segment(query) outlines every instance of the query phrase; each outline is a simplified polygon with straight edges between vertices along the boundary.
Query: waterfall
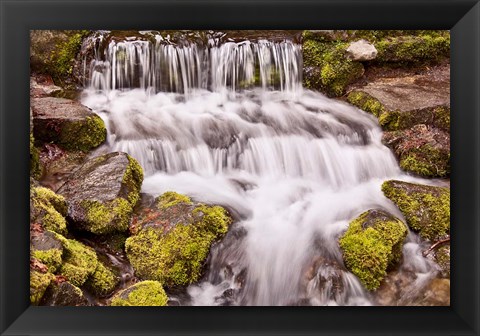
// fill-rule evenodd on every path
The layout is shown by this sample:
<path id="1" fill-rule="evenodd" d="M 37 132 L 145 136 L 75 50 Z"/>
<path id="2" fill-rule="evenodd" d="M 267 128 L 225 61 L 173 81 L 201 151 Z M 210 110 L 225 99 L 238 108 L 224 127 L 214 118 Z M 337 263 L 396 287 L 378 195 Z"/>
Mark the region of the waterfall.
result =
<path id="1" fill-rule="evenodd" d="M 108 131 L 107 147 L 109 151 L 124 151 L 135 157 L 144 168 L 146 176 L 141 191 L 156 196 L 170 190 L 186 194 L 198 201 L 222 205 L 232 213 L 236 220 L 226 237 L 212 248 L 205 275 L 199 283 L 188 287 L 187 295 L 170 297 L 181 304 L 196 305 L 375 305 L 375 299 L 364 290 L 357 278 L 345 268 L 337 241 L 352 219 L 368 209 L 381 208 L 401 218 L 401 213 L 383 196 L 380 186 L 387 179 L 415 180 L 402 174 L 391 151 L 380 143 L 382 132 L 374 117 L 345 103 L 329 99 L 319 93 L 301 89 L 302 60 L 301 45 L 289 40 L 222 41 L 211 38 L 205 43 L 187 41 L 173 43 L 159 34 L 153 39 L 135 39 L 111 40 L 102 51 L 98 50 L 89 67 L 89 82 L 83 93 L 82 102 L 104 118 Z M 418 243 L 409 235 L 409 271 L 429 276 L 435 271 L 431 262 L 414 263 L 411 259 L 422 258 Z"/>

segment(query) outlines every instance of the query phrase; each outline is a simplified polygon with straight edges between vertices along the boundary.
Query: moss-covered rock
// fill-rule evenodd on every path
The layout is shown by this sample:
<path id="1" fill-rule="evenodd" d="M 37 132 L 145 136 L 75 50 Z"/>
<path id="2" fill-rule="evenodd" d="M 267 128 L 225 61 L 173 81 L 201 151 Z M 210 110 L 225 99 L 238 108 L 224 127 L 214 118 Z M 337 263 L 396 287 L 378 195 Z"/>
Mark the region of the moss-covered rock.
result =
<path id="1" fill-rule="evenodd" d="M 408 225 L 411 229 L 419 233 L 422 238 L 431 241 L 436 241 L 450 232 L 450 190 L 447 188 L 422 185 L 393 180 L 383 182 L 382 190 L 386 197 L 390 199 L 400 210 L 405 217 Z"/>
<path id="2" fill-rule="evenodd" d="M 145 207 L 137 213 L 132 221 L 132 232 L 137 234 L 127 239 L 125 246 L 126 253 L 137 275 L 142 279 L 157 280 L 169 287 L 182 286 L 187 285 L 198 280 L 201 274 L 204 262 L 214 241 L 227 232 L 231 219 L 224 208 L 217 206 L 209 206 L 204 204 L 192 202 L 188 197 L 168 191 L 153 202 L 152 207 Z"/>
<path id="3" fill-rule="evenodd" d="M 412 83 L 408 78 L 400 78 L 392 80 L 379 80 L 376 82 L 372 82 L 363 88 L 354 90 L 348 93 L 347 101 L 359 108 L 376 116 L 383 129 L 387 131 L 403 130 L 419 124 L 425 124 L 433 126 L 446 131 L 450 129 L 449 89 L 441 85 L 436 86 L 431 85 L 427 82 L 425 86 Z"/>
<path id="4" fill-rule="evenodd" d="M 125 153 L 114 152 L 94 158 L 88 161 L 72 174 L 58 192 L 65 196 L 69 205 L 68 217 L 76 228 L 100 235 L 127 231 L 133 209 L 138 200 L 143 178 L 143 171 L 137 161 Z"/>
<path id="5" fill-rule="evenodd" d="M 72 76 L 76 56 L 79 51 L 83 40 L 90 32 L 86 30 L 32 30 L 30 33 L 30 54 L 31 70 L 35 72 L 47 74 L 51 75 L 57 85 L 70 87 L 74 87 L 74 82 Z"/>
<path id="6" fill-rule="evenodd" d="M 58 234 L 57 237 L 62 243 L 64 249 L 63 260 L 62 264 L 57 272 L 66 278 L 73 286 L 82 286 L 91 275 L 96 271 L 98 264 L 97 255 L 93 249 L 73 239 L 68 239 Z"/>
<path id="7" fill-rule="evenodd" d="M 39 158 L 39 154 L 38 150 L 35 146 L 33 134 L 31 132 L 30 134 L 30 174 L 33 178 L 38 179 L 41 175 L 42 171 Z"/>
<path id="8" fill-rule="evenodd" d="M 115 288 L 118 284 L 120 280 L 118 276 L 107 266 L 102 262 L 98 261 L 97 267 L 95 271 L 88 279 L 85 284 L 90 291 L 97 296 L 102 297 L 106 296 L 112 293 Z"/>
<path id="9" fill-rule="evenodd" d="M 67 212 L 66 202 L 63 196 L 57 194 L 48 188 L 40 187 L 33 187 L 30 191 L 30 222 L 40 224 L 44 229 L 56 232 L 64 235 L 67 232 L 65 216 Z"/>
<path id="10" fill-rule="evenodd" d="M 30 302 L 34 305 L 38 305 L 50 283 L 55 279 L 54 275 L 50 273 L 42 273 L 35 270 L 30 270 Z"/>
<path id="11" fill-rule="evenodd" d="M 400 166 L 403 170 L 425 177 L 448 177 L 450 174 L 450 137 L 449 133 L 431 126 L 423 125 L 415 125 L 412 129 L 390 132 L 385 132 L 381 141 L 393 150 L 399 160 Z"/>
<path id="12" fill-rule="evenodd" d="M 111 302 L 111 306 L 167 306 L 168 298 L 163 288 L 161 283 L 156 281 L 142 281 L 131 286 L 121 291 L 115 295 Z"/>
<path id="13" fill-rule="evenodd" d="M 448 244 L 438 248 L 435 252 L 435 256 L 434 258 L 440 269 L 442 277 L 449 278 L 450 278 L 450 244 Z"/>
<path id="14" fill-rule="evenodd" d="M 56 234 L 51 231 L 39 231 L 34 228 L 30 234 L 30 238 L 31 256 L 47 266 L 49 272 L 54 273 L 62 263 L 63 248 L 62 244 L 59 239 L 56 238 Z"/>
<path id="15" fill-rule="evenodd" d="M 106 129 L 103 120 L 89 109 L 77 102 L 69 99 L 50 97 L 44 97 L 40 98 L 32 98 L 31 103 L 33 113 L 34 135 L 36 139 L 45 142 L 53 142 L 66 149 L 71 150 L 75 150 L 88 151 L 99 146 L 106 140 Z"/>
<path id="16" fill-rule="evenodd" d="M 407 228 L 400 220 L 389 214 L 380 210 L 370 210 L 363 213 L 349 224 L 349 228 L 340 239 L 340 246 L 343 251 L 343 256 L 345 264 L 350 271 L 355 274 L 367 289 L 373 290 L 379 287 L 380 283 L 385 276 L 388 268 L 398 262 L 401 256 L 403 242 L 407 232 Z"/>
<path id="17" fill-rule="evenodd" d="M 410 63 L 418 63 L 430 61 L 436 61 L 443 57 L 444 58 L 448 58 L 450 53 L 450 35 L 448 31 L 443 31 L 437 35 L 427 34 L 420 34 L 416 36 L 408 35 L 393 37 L 389 37 L 376 41 L 375 46 L 378 51 L 377 61 L 381 62 Z"/>
<path id="18" fill-rule="evenodd" d="M 340 42 L 336 43 L 328 42 L 320 42 L 316 40 L 305 39 L 303 43 L 304 77 L 304 85 L 306 88 L 319 90 L 330 96 L 336 97 L 340 96 L 344 93 L 347 86 L 362 76 L 364 72 L 363 65 L 359 62 L 352 61 L 346 55 L 347 43 Z"/>

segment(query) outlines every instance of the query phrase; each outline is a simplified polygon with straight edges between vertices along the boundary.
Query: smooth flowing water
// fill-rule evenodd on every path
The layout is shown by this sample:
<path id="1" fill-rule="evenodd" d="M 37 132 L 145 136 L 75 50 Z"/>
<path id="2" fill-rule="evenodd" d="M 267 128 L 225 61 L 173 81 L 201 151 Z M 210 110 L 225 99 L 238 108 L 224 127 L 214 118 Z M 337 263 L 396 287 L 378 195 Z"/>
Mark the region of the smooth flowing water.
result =
<path id="1" fill-rule="evenodd" d="M 288 40 L 274 42 L 265 40 L 221 43 L 213 38 L 205 44 L 192 43 L 172 44 L 159 34 L 154 41 L 134 39 L 110 42 L 89 65 L 90 81 L 83 93 L 82 101 L 105 120 L 108 130 L 106 150 L 127 152 L 139 161 L 147 174 L 141 191 L 156 196 L 170 190 L 189 195 L 197 201 L 223 205 L 233 214 L 235 221 L 226 237 L 212 248 L 207 264 L 206 274 L 198 284 L 189 286 L 186 293 L 171 296 L 172 300 L 184 305 L 361 305 L 378 304 L 375 297 L 365 291 L 356 277 L 345 269 L 337 240 L 354 217 L 369 209 L 384 209 L 402 219 L 400 212 L 383 196 L 380 185 L 386 179 L 415 180 L 401 173 L 393 154 L 381 142 L 381 131 L 374 117 L 356 108 L 301 88 L 302 57 L 301 46 Z M 416 274 L 417 280 L 403 294 L 417 291 L 436 271 L 435 265 L 422 257 L 418 237 L 410 233 L 404 248 L 404 260 L 399 270 Z"/>

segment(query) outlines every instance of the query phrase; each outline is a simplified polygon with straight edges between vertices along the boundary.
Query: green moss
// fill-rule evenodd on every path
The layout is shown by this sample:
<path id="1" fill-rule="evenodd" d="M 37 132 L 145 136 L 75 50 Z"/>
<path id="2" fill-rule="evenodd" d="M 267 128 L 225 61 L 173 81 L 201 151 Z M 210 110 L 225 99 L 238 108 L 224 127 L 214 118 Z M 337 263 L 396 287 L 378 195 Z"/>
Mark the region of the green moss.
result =
<path id="1" fill-rule="evenodd" d="M 67 211 L 66 204 L 64 197 L 56 194 L 50 189 L 42 187 L 36 187 L 31 190 L 31 203 L 33 215 L 32 216 L 31 221 L 41 223 L 44 229 L 56 232 L 62 234 L 66 234 L 67 230 L 66 225 L 66 221 L 64 217 Z"/>
<path id="2" fill-rule="evenodd" d="M 378 219 L 370 219 L 372 212 L 371 210 L 362 214 L 350 223 L 349 228 L 341 238 L 339 242 L 343 251 L 343 255 L 346 266 L 354 273 L 368 290 L 373 290 L 379 287 L 381 281 L 385 276 L 388 267 L 397 263 L 401 254 L 401 249 L 403 241 L 407 234 L 407 230 L 404 224 L 399 220 L 391 216 L 380 215 Z M 369 227 L 364 227 L 367 222 Z"/>
<path id="3" fill-rule="evenodd" d="M 134 158 L 128 156 L 129 163 L 124 174 L 122 182 L 128 186 L 131 191 L 128 196 L 128 200 L 133 208 L 139 199 L 139 195 L 144 176 L 142 167 L 140 165 Z"/>
<path id="4" fill-rule="evenodd" d="M 430 241 L 434 241 L 448 233 L 450 229 L 450 194 L 449 189 L 445 188 L 424 186 L 391 180 L 387 181 L 382 184 L 382 190 L 386 197 L 396 204 L 406 219 L 407 223 L 412 230 L 419 232 L 421 237 Z"/>
<path id="5" fill-rule="evenodd" d="M 339 96 L 344 93 L 346 86 L 362 76 L 364 71 L 362 64 L 351 60 L 346 57 L 345 51 L 348 47 L 348 43 L 338 42 L 339 43 L 320 42 L 313 40 L 306 40 L 303 44 L 303 49 L 304 63 L 305 67 L 320 68 L 320 73 L 313 72 L 313 76 L 305 72 L 305 79 L 304 84 L 307 88 L 314 89 L 320 89 L 331 96 Z"/>
<path id="6" fill-rule="evenodd" d="M 53 248 L 54 249 L 42 250 L 33 250 L 32 252 L 32 256 L 40 261 L 48 267 L 48 271 L 52 273 L 54 273 L 61 264 L 62 262 L 62 255 L 63 251 L 62 250 Z"/>
<path id="7" fill-rule="evenodd" d="M 35 147 L 34 142 L 34 138 L 32 133 L 30 133 L 30 174 L 33 178 L 37 179 L 41 176 L 42 172 L 42 168 L 40 162 L 38 149 Z"/>
<path id="8" fill-rule="evenodd" d="M 63 147 L 69 150 L 78 150 L 86 152 L 97 147 L 106 140 L 106 130 L 104 122 L 98 115 L 93 115 L 91 116 L 79 121 L 68 123 L 62 129 L 59 137 L 58 142 Z"/>
<path id="9" fill-rule="evenodd" d="M 94 273 L 88 279 L 85 284 L 89 290 L 93 292 L 97 296 L 103 297 L 112 293 L 115 288 L 119 282 L 119 279 L 112 270 L 105 266 L 102 262 L 98 262 L 97 267 Z"/>
<path id="10" fill-rule="evenodd" d="M 50 61 L 48 64 L 48 71 L 52 76 L 56 83 L 63 83 L 73 72 L 73 67 L 76 55 L 80 50 L 83 38 L 89 34 L 89 31 L 84 30 L 80 31 L 76 31 L 69 33 L 69 37 L 64 41 L 62 41 L 56 45 L 55 49 L 50 56 Z"/>
<path id="11" fill-rule="evenodd" d="M 158 207 L 161 209 L 166 209 L 170 207 L 180 203 L 193 204 L 191 200 L 188 196 L 180 194 L 177 193 L 172 191 L 170 191 L 163 193 L 158 199 Z"/>
<path id="12" fill-rule="evenodd" d="M 162 286 L 162 284 L 156 281 L 144 281 L 136 284 L 120 292 L 112 299 L 111 306 L 167 306 L 168 298 Z"/>
<path id="13" fill-rule="evenodd" d="M 215 236 L 209 232 L 204 232 L 193 225 L 186 225 L 178 224 L 166 234 L 153 228 L 148 228 L 141 231 L 135 236 L 131 237 L 126 240 L 125 249 L 128 257 L 137 274 L 140 278 L 160 281 L 169 287 L 187 285 L 199 279 L 204 261 L 208 254 L 211 244 L 214 240 Z"/>
<path id="14" fill-rule="evenodd" d="M 86 230 L 95 234 L 103 234 L 127 231 L 133 208 L 129 201 L 120 197 L 105 204 L 95 200 L 85 200 L 81 202 L 82 209 L 85 209 L 86 215 L 86 219 L 83 225 Z"/>
<path id="15" fill-rule="evenodd" d="M 230 224 L 231 224 L 232 220 L 225 209 L 219 206 L 209 206 L 201 204 L 192 211 L 193 215 L 203 214 L 202 218 L 199 224 L 198 224 L 200 228 L 212 233 L 215 237 L 219 237 L 226 233 Z"/>
<path id="16" fill-rule="evenodd" d="M 450 35 L 448 34 L 424 34 L 416 36 L 408 36 L 390 37 L 382 39 L 374 44 L 378 52 L 376 61 L 383 62 L 394 62 L 402 64 L 407 63 L 423 63 L 427 61 L 434 61 L 443 58 L 449 57 L 450 49 Z"/>
<path id="17" fill-rule="evenodd" d="M 449 278 L 450 276 L 450 245 L 444 245 L 446 246 L 442 246 L 436 251 L 435 256 L 435 260 L 439 266 L 441 270 L 442 274 L 442 276 Z"/>
<path id="18" fill-rule="evenodd" d="M 416 148 L 411 149 L 405 154 L 401 156 L 400 163 L 400 167 L 404 170 L 426 177 L 447 177 L 450 173 L 450 154 L 439 148 L 434 147 L 427 143 Z"/>
<path id="19" fill-rule="evenodd" d="M 53 274 L 49 273 L 41 273 L 37 271 L 31 270 L 30 273 L 30 302 L 34 305 L 38 305 L 51 281 L 55 278 Z"/>
<path id="20" fill-rule="evenodd" d="M 83 285 L 90 275 L 97 269 L 98 260 L 94 250 L 77 241 L 71 239 L 67 239 L 59 234 L 55 236 L 61 241 L 64 248 L 63 263 L 58 272 L 62 275 L 66 277 L 69 282 L 76 286 L 80 286 Z"/>
<path id="21" fill-rule="evenodd" d="M 386 108 L 376 99 L 364 92 L 358 91 L 353 91 L 348 94 L 347 99 L 349 103 L 363 110 L 372 114 L 378 118 L 379 117 L 386 112 Z"/>

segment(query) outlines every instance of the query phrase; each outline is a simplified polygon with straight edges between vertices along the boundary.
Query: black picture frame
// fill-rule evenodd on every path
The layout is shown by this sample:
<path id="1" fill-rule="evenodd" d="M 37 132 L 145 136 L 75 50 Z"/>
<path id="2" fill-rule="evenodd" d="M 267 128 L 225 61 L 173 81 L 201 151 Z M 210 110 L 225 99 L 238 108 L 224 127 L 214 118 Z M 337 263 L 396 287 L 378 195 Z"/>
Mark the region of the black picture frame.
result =
<path id="1" fill-rule="evenodd" d="M 479 335 L 479 259 L 480 225 L 479 216 L 480 62 L 480 3 L 472 0 L 448 1 L 444 0 L 402 1 L 350 0 L 328 1 L 295 0 L 227 1 L 150 1 L 0 0 L 1 47 L 0 136 L 0 334 L 5 335 L 227 335 L 356 335 L 360 334 L 395 335 Z M 28 122 L 29 100 L 29 29 L 224 29 L 451 29 L 451 105 L 452 169 L 451 182 L 452 204 L 452 242 L 451 307 L 164 307 L 160 308 L 92 307 L 34 307 L 29 305 L 29 247 L 28 238 L 29 208 Z"/>

